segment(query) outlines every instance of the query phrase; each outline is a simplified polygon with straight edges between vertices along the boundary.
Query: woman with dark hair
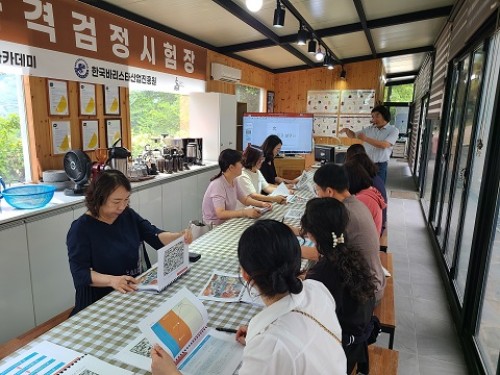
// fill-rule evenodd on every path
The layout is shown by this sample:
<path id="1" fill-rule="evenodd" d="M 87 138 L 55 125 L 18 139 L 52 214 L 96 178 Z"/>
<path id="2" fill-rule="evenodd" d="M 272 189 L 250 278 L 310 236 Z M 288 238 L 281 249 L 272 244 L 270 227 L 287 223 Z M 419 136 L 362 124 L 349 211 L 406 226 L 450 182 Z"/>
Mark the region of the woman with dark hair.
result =
<path id="1" fill-rule="evenodd" d="M 372 180 L 368 173 L 361 164 L 356 162 L 352 160 L 347 162 L 343 165 L 348 176 L 349 184 L 349 192 L 366 205 L 370 211 L 374 220 L 378 233 L 382 234 L 383 214 L 382 212 L 387 206 L 382 195 L 376 188 L 372 186 L 373 184 Z"/>
<path id="2" fill-rule="evenodd" d="M 345 160 L 346 161 L 348 161 L 353 156 L 357 154 L 366 154 L 366 151 L 363 145 L 359 143 L 358 143 L 350 145 L 346 151 Z"/>
<path id="3" fill-rule="evenodd" d="M 271 196 L 262 194 L 262 192 L 269 194 L 273 192 L 276 188 L 276 185 L 268 184 L 260 171 L 264 158 L 262 150 L 249 144 L 243 153 L 242 163 L 244 168 L 241 175 L 237 179 L 238 183 L 245 194 L 256 200 L 267 202 L 275 202 L 281 204 L 286 203 L 286 197 L 281 195 Z M 242 205 L 240 202 L 238 206 Z"/>
<path id="4" fill-rule="evenodd" d="M 85 214 L 73 222 L 67 236 L 67 242 L 69 262 L 76 292 L 75 297 L 75 305 L 72 315 L 98 300 L 114 290 L 124 293 L 135 291 L 138 281 L 134 278 L 142 272 L 140 261 L 140 253 L 143 241 L 157 250 L 181 236 L 185 237 L 186 242 L 191 242 L 191 235 L 189 231 L 174 233 L 166 232 L 156 227 L 140 216 L 129 206 L 131 191 L 131 186 L 127 177 L 117 170 L 106 170 L 98 178 L 93 180 L 86 192 L 86 198 L 85 202 L 88 210 Z"/>
<path id="5" fill-rule="evenodd" d="M 236 339 L 245 346 L 242 364 L 239 370 L 239 375 L 294 374 L 318 375 L 322 374 L 337 375 L 346 375 L 346 359 L 340 342 L 341 330 L 335 312 L 335 301 L 324 285 L 316 280 L 300 281 L 301 267 L 300 247 L 295 235 L 285 224 L 272 220 L 259 220 L 243 232 L 238 245 L 238 254 L 243 280 L 259 292 L 266 307 L 250 320 L 249 327 L 243 326 L 237 330 Z M 152 371 L 153 375 L 179 374 L 172 359 L 158 345 L 152 349 Z"/>
<path id="6" fill-rule="evenodd" d="M 378 190 L 381 194 L 384 199 L 386 206 L 382 212 L 382 230 L 384 230 L 387 219 L 387 206 L 388 202 L 386 189 L 383 181 L 378 174 L 378 168 L 371 160 L 366 153 L 360 153 L 346 157 L 346 163 L 356 163 L 362 166 L 368 173 L 372 180 L 372 186 Z"/>
<path id="7" fill-rule="evenodd" d="M 236 178 L 242 174 L 242 157 L 241 152 L 231 149 L 225 149 L 220 153 L 218 162 L 220 168 L 220 172 L 212 178 L 203 198 L 202 209 L 203 223 L 210 225 L 218 225 L 231 218 L 237 218 L 241 217 L 256 218 L 260 217 L 261 213 L 256 207 L 267 208 L 271 208 L 271 203 L 263 202 L 254 199 L 244 193 L 240 187 Z M 251 205 L 255 207 L 237 209 L 237 204 L 238 200 L 244 206 Z"/>
<path id="8" fill-rule="evenodd" d="M 348 213 L 344 205 L 335 198 L 314 198 L 307 203 L 304 215 L 301 220 L 302 235 L 306 235 L 315 243 L 320 256 L 319 260 L 307 273 L 306 278 L 320 281 L 326 286 L 333 296 L 336 302 L 336 313 L 342 328 L 342 340 L 347 359 L 347 374 L 351 374 L 356 362 L 358 374 L 369 374 L 367 343 L 368 337 L 372 330 L 371 319 L 375 303 L 375 279 L 365 260 L 358 252 L 348 248 L 344 242 L 344 234 L 348 220 Z"/>
<path id="9" fill-rule="evenodd" d="M 279 153 L 281 149 L 283 143 L 281 139 L 276 135 L 269 135 L 264 141 L 261 147 L 264 154 L 265 159 L 262 165 L 260 170 L 262 174 L 266 180 L 269 184 L 279 184 L 283 182 L 286 184 L 295 184 L 299 179 L 297 178 L 293 180 L 285 179 L 281 177 L 277 176 L 276 170 L 274 164 L 274 159 Z"/>

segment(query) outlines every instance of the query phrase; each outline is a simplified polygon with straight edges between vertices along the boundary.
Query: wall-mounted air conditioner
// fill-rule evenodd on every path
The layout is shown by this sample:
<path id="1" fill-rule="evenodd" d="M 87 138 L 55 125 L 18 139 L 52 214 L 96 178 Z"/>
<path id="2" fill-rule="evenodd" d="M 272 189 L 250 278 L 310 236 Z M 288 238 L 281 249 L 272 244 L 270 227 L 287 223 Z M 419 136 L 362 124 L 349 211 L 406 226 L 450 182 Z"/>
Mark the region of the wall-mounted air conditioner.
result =
<path id="1" fill-rule="evenodd" d="M 217 63 L 211 63 L 211 75 L 214 80 L 218 80 L 231 83 L 238 83 L 241 79 L 241 70 L 227 66 Z"/>

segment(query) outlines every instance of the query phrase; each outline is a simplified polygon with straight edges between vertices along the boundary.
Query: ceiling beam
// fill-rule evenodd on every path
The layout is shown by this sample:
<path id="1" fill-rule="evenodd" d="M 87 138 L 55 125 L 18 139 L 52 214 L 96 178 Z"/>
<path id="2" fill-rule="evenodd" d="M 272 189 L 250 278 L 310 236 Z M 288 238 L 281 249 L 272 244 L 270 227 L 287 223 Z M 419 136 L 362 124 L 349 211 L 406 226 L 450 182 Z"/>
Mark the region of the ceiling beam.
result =
<path id="1" fill-rule="evenodd" d="M 368 29 L 373 29 L 383 27 L 393 26 L 408 23 L 449 16 L 453 8 L 452 6 L 446 6 L 427 10 L 409 13 L 394 16 L 371 20 L 367 20 L 367 25 Z M 361 22 L 348 24 L 315 30 L 315 34 L 320 38 L 335 36 L 357 32 L 364 30 Z M 248 43 L 244 43 L 221 47 L 219 48 L 227 52 L 234 52 L 267 47 L 268 40 L 261 40 Z M 285 35 L 280 37 L 280 43 L 292 43 L 296 41 L 297 35 L 295 34 Z"/>
<path id="2" fill-rule="evenodd" d="M 367 25 L 367 20 L 361 0 L 353 0 L 360 22 L 366 38 L 370 47 L 371 52 L 374 57 L 376 56 L 376 50 L 370 30 Z"/>
<path id="3" fill-rule="evenodd" d="M 281 47 L 302 61 L 308 66 L 312 67 L 314 63 L 309 58 L 293 47 L 287 44 L 282 44 L 280 41 L 280 37 L 270 29 L 255 18 L 251 16 L 248 12 L 232 1 L 222 0 L 211 0 L 215 3 L 257 31 L 265 36 L 275 44 Z M 231 52 L 237 52 L 234 50 L 230 51 L 226 51 L 226 53 Z"/>
<path id="4" fill-rule="evenodd" d="M 418 70 L 414 71 L 410 71 L 394 73 L 388 73 L 385 75 L 387 79 L 398 78 L 412 76 L 416 76 L 420 73 L 419 72 Z"/>
<path id="5" fill-rule="evenodd" d="M 411 84 L 415 82 L 415 78 L 411 79 L 405 80 L 392 81 L 389 81 L 385 83 L 385 86 L 393 86 L 407 84 Z"/>
<path id="6" fill-rule="evenodd" d="M 304 27 L 311 33 L 313 38 L 317 40 L 320 45 L 324 47 L 325 51 L 335 60 L 340 63 L 341 61 L 333 51 L 316 35 L 315 31 L 307 21 L 296 9 L 289 0 L 281 0 L 281 2 Z M 296 41 L 296 35 L 294 41 Z"/>

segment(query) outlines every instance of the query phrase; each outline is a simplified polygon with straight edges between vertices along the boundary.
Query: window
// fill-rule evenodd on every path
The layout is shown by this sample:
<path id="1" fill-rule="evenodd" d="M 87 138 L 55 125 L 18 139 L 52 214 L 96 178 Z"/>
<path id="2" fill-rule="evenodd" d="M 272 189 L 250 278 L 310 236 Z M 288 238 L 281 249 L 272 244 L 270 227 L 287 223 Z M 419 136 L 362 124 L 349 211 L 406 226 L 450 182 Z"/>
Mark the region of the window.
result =
<path id="1" fill-rule="evenodd" d="M 137 91 L 131 89 L 129 94 L 131 123 L 132 145 L 132 155 L 136 157 L 141 155 L 145 145 L 149 144 L 153 148 L 155 148 L 155 143 L 160 143 L 163 134 L 172 137 L 186 137 L 189 133 L 189 96 L 162 92 L 150 91 Z"/>
<path id="2" fill-rule="evenodd" d="M 413 101 L 413 96 L 414 84 L 408 84 L 385 86 L 384 99 L 385 102 L 403 102 L 408 103 Z"/>
<path id="3" fill-rule="evenodd" d="M 24 182 L 31 179 L 31 175 L 29 169 L 29 160 L 26 131 L 25 118 L 24 100 L 22 88 L 22 77 L 18 75 L 0 73 L 0 175 L 7 184 L 14 184 L 20 182 Z"/>
<path id="4" fill-rule="evenodd" d="M 259 112 L 263 111 L 263 101 L 262 89 L 254 87 L 244 85 L 236 84 L 236 98 L 237 102 L 247 103 L 247 112 Z"/>

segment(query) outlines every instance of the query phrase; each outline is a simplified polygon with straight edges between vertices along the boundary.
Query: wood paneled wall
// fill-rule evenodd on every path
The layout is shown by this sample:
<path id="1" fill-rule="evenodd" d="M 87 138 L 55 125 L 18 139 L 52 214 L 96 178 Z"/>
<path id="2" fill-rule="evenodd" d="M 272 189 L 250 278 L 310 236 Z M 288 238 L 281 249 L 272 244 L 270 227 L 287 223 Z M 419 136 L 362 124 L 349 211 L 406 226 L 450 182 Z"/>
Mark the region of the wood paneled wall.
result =
<path id="1" fill-rule="evenodd" d="M 207 78 L 206 91 L 230 94 L 235 94 L 235 84 L 214 80 L 210 78 L 211 70 L 211 63 L 216 62 L 228 66 L 242 70 L 242 76 L 240 84 L 262 88 L 267 91 L 274 91 L 275 87 L 274 86 L 275 76 L 274 74 L 238 60 L 232 58 L 209 50 L 207 56 L 207 69 L 206 74 Z"/>
<path id="2" fill-rule="evenodd" d="M 106 148 L 106 135 L 105 120 L 121 118 L 122 143 L 124 147 L 130 148 L 131 142 L 130 120 L 128 90 L 127 88 L 120 88 L 120 115 L 104 116 L 103 85 L 96 85 L 96 116 L 80 116 L 79 111 L 79 94 L 78 81 L 68 81 L 69 116 L 49 116 L 48 86 L 46 78 L 27 76 L 23 76 L 23 82 L 25 93 L 29 139 L 29 147 L 31 162 L 32 181 L 40 181 L 42 170 L 63 169 L 63 154 L 54 155 L 52 151 L 51 121 L 70 121 L 71 131 L 71 149 L 82 149 L 82 140 L 81 121 L 88 120 L 99 120 L 99 148 Z M 86 152 L 94 162 L 95 160 L 94 151 Z"/>
<path id="3" fill-rule="evenodd" d="M 275 81 L 275 112 L 288 112 L 297 113 L 306 111 L 308 90 L 342 90 L 365 89 L 376 89 L 376 101 L 383 101 L 383 82 L 381 81 L 382 65 L 381 59 L 343 65 L 347 73 L 345 80 L 340 79 L 341 66 L 336 66 L 332 71 L 325 68 L 320 68 L 310 69 L 293 72 L 276 74 Z M 339 142 L 336 138 L 326 137 L 315 137 L 316 144 L 335 144 Z M 360 143 L 360 141 L 347 138 L 339 138 L 341 143 L 347 145 L 355 143 Z"/>

